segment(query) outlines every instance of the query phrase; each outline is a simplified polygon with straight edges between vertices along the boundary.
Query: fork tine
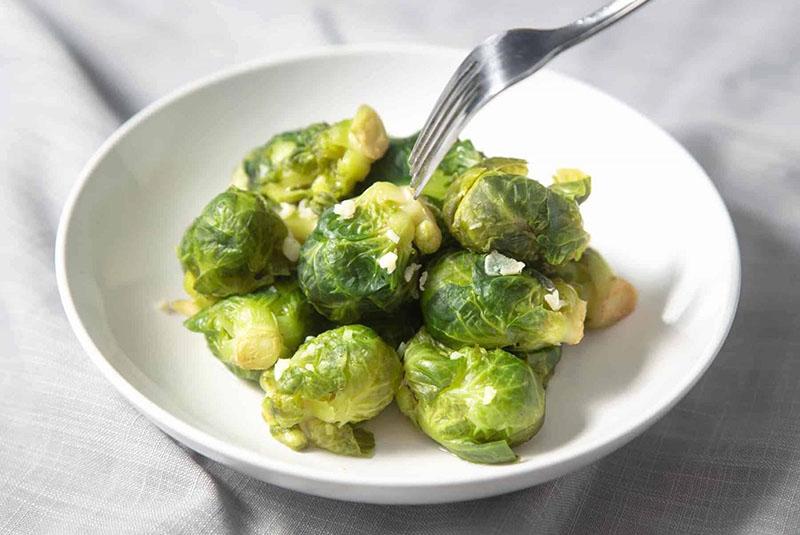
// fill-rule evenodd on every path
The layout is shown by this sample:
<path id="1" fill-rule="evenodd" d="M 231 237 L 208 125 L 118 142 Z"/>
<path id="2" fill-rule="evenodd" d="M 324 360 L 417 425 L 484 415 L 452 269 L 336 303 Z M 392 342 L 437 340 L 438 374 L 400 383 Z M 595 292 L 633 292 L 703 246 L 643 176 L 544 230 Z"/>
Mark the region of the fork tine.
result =
<path id="1" fill-rule="evenodd" d="M 467 103 L 479 87 L 474 83 L 475 75 L 466 81 L 451 94 L 449 100 L 438 111 L 437 118 L 437 122 L 431 125 L 426 132 L 426 137 L 422 140 L 418 140 L 418 145 L 414 146 L 417 154 L 413 161 L 410 160 L 412 172 L 418 170 L 420 161 L 440 142 L 440 138 L 446 133 L 453 116 L 459 113 L 461 108 Z"/>
<path id="2" fill-rule="evenodd" d="M 464 107 L 463 112 L 456 115 L 451 123 L 451 127 L 447 130 L 443 138 L 427 156 L 424 161 L 420 164 L 420 168 L 411 184 L 412 189 L 415 197 L 419 196 L 428 180 L 435 170 L 434 162 L 438 163 L 443 158 L 462 130 L 477 109 L 473 108 Z"/>
<path id="3" fill-rule="evenodd" d="M 411 185 L 413 189 L 420 190 L 433 171 L 433 161 L 437 164 L 458 136 L 477 105 L 476 98 L 480 92 L 481 86 L 473 83 L 467 91 L 463 92 L 460 97 L 440 122 L 436 130 L 436 134 L 427 145 L 427 149 L 413 164 L 411 170 L 413 179 Z"/>
<path id="4" fill-rule="evenodd" d="M 431 134 L 431 127 L 439 121 L 441 115 L 452 96 L 454 90 L 464 83 L 466 78 L 474 73 L 477 64 L 469 55 L 461 64 L 448 82 L 446 86 L 438 98 L 436 103 L 425 123 L 409 158 L 410 163 L 419 158 L 420 150 L 426 143 Z"/>
<path id="5" fill-rule="evenodd" d="M 411 169 L 415 169 L 418 163 L 433 147 L 437 140 L 442 134 L 441 130 L 448 120 L 451 115 L 461 106 L 465 96 L 471 93 L 474 89 L 474 79 L 470 78 L 468 81 L 455 88 L 455 91 L 450 93 L 448 100 L 443 103 L 437 110 L 430 123 L 420 136 L 412 150 L 412 154 L 409 158 L 409 162 Z"/>
<path id="6" fill-rule="evenodd" d="M 423 127 L 420 131 L 420 137 L 423 137 L 428 128 L 436 119 L 436 115 L 449 98 L 455 88 L 462 84 L 465 78 L 473 72 L 477 64 L 470 53 L 462 62 L 450 78 L 440 94 L 425 123 Z"/>
<path id="7" fill-rule="evenodd" d="M 519 28 L 492 35 L 474 49 L 458 67 L 438 99 L 415 143 L 408 160 L 412 176 L 411 185 L 417 197 L 435 169 L 471 117 L 490 100 L 502 91 L 534 73 L 557 54 L 612 24 L 649 0 L 613 0 L 604 7 L 570 25 L 550 30 L 539 30 Z"/>
<path id="8" fill-rule="evenodd" d="M 458 106 L 454 107 L 442 122 L 442 126 L 433 139 L 424 155 L 415 163 L 411 170 L 413 175 L 422 174 L 420 172 L 431 163 L 436 153 L 444 148 L 444 152 L 449 151 L 449 146 L 445 148 L 443 146 L 446 140 L 452 137 L 452 132 L 461 126 L 461 122 L 465 116 L 469 114 L 468 109 L 478 91 L 477 85 L 459 101 Z M 460 131 L 460 129 L 456 134 L 456 138 Z"/>

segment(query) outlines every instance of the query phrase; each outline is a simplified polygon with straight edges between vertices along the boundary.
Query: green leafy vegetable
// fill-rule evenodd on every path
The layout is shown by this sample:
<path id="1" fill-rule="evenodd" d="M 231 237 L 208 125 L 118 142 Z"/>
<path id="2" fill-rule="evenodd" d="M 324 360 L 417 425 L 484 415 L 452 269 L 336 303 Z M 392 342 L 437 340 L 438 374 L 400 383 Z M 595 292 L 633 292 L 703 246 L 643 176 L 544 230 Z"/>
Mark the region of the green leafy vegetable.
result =
<path id="1" fill-rule="evenodd" d="M 550 187 L 550 189 L 568 199 L 574 200 L 579 204 L 585 201 L 591 193 L 591 177 L 577 169 L 558 169 L 553 177 L 553 183 Z"/>
<path id="2" fill-rule="evenodd" d="M 438 339 L 452 345 L 480 345 L 487 348 L 507 348 L 511 351 L 529 351 L 563 343 L 576 344 L 582 339 L 585 304 L 571 286 L 559 280 L 551 281 L 542 275 L 524 267 L 522 263 L 496 253 L 481 254 L 460 250 L 446 253 L 436 260 L 428 269 L 421 301 L 422 311 L 428 331 Z"/>
<path id="3" fill-rule="evenodd" d="M 498 251 L 524 261 L 544 261 L 556 265 L 579 258 L 589 243 L 589 235 L 584 231 L 582 219 L 576 201 L 527 177 L 527 166 L 523 160 L 504 158 L 491 158 L 466 171 L 453 182 L 445 198 L 443 214 L 451 233 L 464 247 L 480 252 Z"/>
<path id="4" fill-rule="evenodd" d="M 204 208 L 201 214 L 186 231 L 179 246 L 178 255 L 186 276 L 185 285 L 191 296 L 203 295 L 212 299 L 201 304 L 206 307 L 214 299 L 236 294 L 246 293 L 271 284 L 276 276 L 289 274 L 291 264 L 282 251 L 287 237 L 287 229 L 266 198 L 259 194 L 231 188 L 217 196 Z"/>
<path id="5" fill-rule="evenodd" d="M 189 330 L 204 334 L 211 352 L 239 376 L 257 381 L 261 371 L 272 367 L 278 358 L 289 358 L 305 337 L 316 332 L 321 319 L 308 302 L 295 281 L 280 281 L 267 289 L 246 295 L 228 297 L 202 310 L 187 320 L 184 324 Z"/>
<path id="6" fill-rule="evenodd" d="M 311 202 L 314 209 L 323 208 L 351 194 L 357 183 L 365 178 L 369 172 L 371 164 L 384 154 L 388 146 L 388 139 L 382 121 L 376 112 L 368 106 L 363 105 L 358 108 L 354 117 L 333 124 L 317 123 L 302 129 L 276 135 L 263 146 L 255 149 L 247 156 L 234 174 L 233 183 L 243 189 L 260 191 L 277 202 L 294 203 L 306 200 Z"/>
<path id="7" fill-rule="evenodd" d="M 546 387 L 555 370 L 556 366 L 561 358 L 561 346 L 552 346 L 517 355 L 527 360 L 526 361 L 534 372 L 540 379 L 543 385 Z"/>
<path id="8" fill-rule="evenodd" d="M 440 208 L 449 187 L 456 177 L 468 169 L 484 160 L 485 156 L 475 148 L 470 140 L 458 140 L 447 153 L 434 173 L 423 191 L 430 203 Z M 384 156 L 373 165 L 369 174 L 362 184 L 362 188 L 379 181 L 387 181 L 399 185 L 410 185 L 411 177 L 410 165 L 408 159 L 419 134 L 418 132 L 406 138 L 390 138 L 389 147 Z"/>
<path id="9" fill-rule="evenodd" d="M 292 358 L 279 360 L 273 369 L 262 373 L 260 383 L 266 394 L 262 408 L 263 415 L 274 437 L 293 449 L 302 449 L 309 443 L 339 454 L 357 456 L 369 456 L 373 452 L 374 440 L 370 432 L 352 425 L 375 417 L 390 403 L 402 377 L 402 366 L 396 352 L 371 329 L 361 325 L 349 325 L 326 331 L 302 344 Z"/>
<path id="10" fill-rule="evenodd" d="M 588 248 L 579 261 L 568 262 L 559 266 L 545 266 L 552 274 L 563 279 L 576 288 L 581 298 L 587 302 L 586 326 L 590 328 L 602 328 L 612 325 L 627 316 L 634 310 L 637 300 L 637 291 L 628 281 L 615 275 L 612 269 L 602 256 L 596 250 Z"/>
<path id="11" fill-rule="evenodd" d="M 458 140 L 448 152 L 441 163 L 433 174 L 419 199 L 432 213 L 442 233 L 442 244 L 448 244 L 455 241 L 447 230 L 447 225 L 442 215 L 442 207 L 446 191 L 456 177 L 469 168 L 485 159 L 484 155 L 474 148 L 470 140 Z M 374 164 L 367 178 L 359 185 L 358 190 L 363 191 L 372 184 L 379 181 L 388 181 L 400 186 L 409 185 L 411 180 L 411 173 L 408 158 L 418 137 L 418 132 L 406 138 L 390 138 L 389 148 L 384 156 Z"/>
<path id="12" fill-rule="evenodd" d="M 303 245 L 298 266 L 298 276 L 301 287 L 317 310 L 331 320 L 341 323 L 353 322 L 366 315 L 392 313 L 404 303 L 412 299 L 416 291 L 419 272 L 419 259 L 421 255 L 435 252 L 441 244 L 441 234 L 430 211 L 412 196 L 408 187 L 401 188 L 390 183 L 380 182 L 374 184 L 357 198 L 344 201 L 323 213 L 317 226 Z"/>
<path id="13" fill-rule="evenodd" d="M 524 361 L 502 350 L 487 350 L 478 346 L 463 347 L 456 351 L 437 341 L 423 329 L 406 346 L 404 361 L 405 379 L 397 394 L 398 406 L 422 431 L 453 453 L 466 460 L 478 463 L 502 463 L 514 461 L 518 458 L 511 448 L 531 438 L 540 428 L 544 420 L 545 408 L 544 390 L 538 378 Z"/>
<path id="14" fill-rule="evenodd" d="M 418 136 L 418 132 L 411 136 L 404 138 L 390 138 L 388 148 L 384 155 L 372 165 L 369 173 L 363 182 L 359 184 L 360 193 L 375 182 L 390 182 L 396 185 L 401 186 L 409 185 L 411 180 L 410 167 L 408 159 Z"/>
<path id="15" fill-rule="evenodd" d="M 352 118 L 280 133 L 248 153 L 234 173 L 231 188 L 214 198 L 186 231 L 178 249 L 188 298 L 163 304 L 163 310 L 187 315 L 186 328 L 204 334 L 211 352 L 237 376 L 259 382 L 265 393 L 261 411 L 273 437 L 295 451 L 314 446 L 342 455 L 365 457 L 374 453 L 375 438 L 362 424 L 380 413 L 395 398 L 402 412 L 424 433 L 456 455 L 473 463 L 511 463 L 518 458 L 512 448 L 535 435 L 544 422 L 546 387 L 561 357 L 561 344 L 578 344 L 587 328 L 607 327 L 629 314 L 636 305 L 636 289 L 614 273 L 600 254 L 590 248 L 579 207 L 591 194 L 592 178 L 578 169 L 557 169 L 550 187 L 529 178 L 525 160 L 487 157 L 468 140 L 457 140 L 436 169 L 418 200 L 410 189 L 410 156 L 419 134 L 390 140 L 376 111 L 361 105 Z"/>

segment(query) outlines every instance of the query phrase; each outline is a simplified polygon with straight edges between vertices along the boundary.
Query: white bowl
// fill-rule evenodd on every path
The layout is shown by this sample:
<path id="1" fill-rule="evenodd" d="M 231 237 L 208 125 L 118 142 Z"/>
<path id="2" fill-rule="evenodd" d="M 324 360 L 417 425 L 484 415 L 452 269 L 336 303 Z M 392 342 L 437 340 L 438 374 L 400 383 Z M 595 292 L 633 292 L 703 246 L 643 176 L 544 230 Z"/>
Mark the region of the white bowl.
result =
<path id="1" fill-rule="evenodd" d="M 597 90 L 559 74 L 544 71 L 508 91 L 480 113 L 465 134 L 485 153 L 528 158 L 533 176 L 547 178 L 556 167 L 578 167 L 592 173 L 594 192 L 582 211 L 594 243 L 641 292 L 636 313 L 610 329 L 590 333 L 578 347 L 567 349 L 547 392 L 547 419 L 540 433 L 517 450 L 522 460 L 506 466 L 471 465 L 445 452 L 415 429 L 393 406 L 368 425 L 376 434 L 377 448 L 372 459 L 343 458 L 321 450 L 296 453 L 273 440 L 260 416 L 261 391 L 233 376 L 207 351 L 203 338 L 184 329 L 180 320 L 155 310 L 158 301 L 181 295 L 181 273 L 174 251 L 183 231 L 208 200 L 225 188 L 232 170 L 246 151 L 276 133 L 320 120 L 334 120 L 351 115 L 361 102 L 375 106 L 393 135 L 407 135 L 421 126 L 436 96 L 465 52 L 451 49 L 397 45 L 334 48 L 258 62 L 200 81 L 154 103 L 121 127 L 92 157 L 68 198 L 60 224 L 55 254 L 58 284 L 68 319 L 89 356 L 121 394 L 164 431 L 200 453 L 261 480 L 303 492 L 340 499 L 382 503 L 434 503 L 496 495 L 544 482 L 594 461 L 630 440 L 672 407 L 708 368 L 726 335 L 735 312 L 740 281 L 738 249 L 733 227 L 720 197 L 701 168 L 676 141 L 638 113 Z"/>

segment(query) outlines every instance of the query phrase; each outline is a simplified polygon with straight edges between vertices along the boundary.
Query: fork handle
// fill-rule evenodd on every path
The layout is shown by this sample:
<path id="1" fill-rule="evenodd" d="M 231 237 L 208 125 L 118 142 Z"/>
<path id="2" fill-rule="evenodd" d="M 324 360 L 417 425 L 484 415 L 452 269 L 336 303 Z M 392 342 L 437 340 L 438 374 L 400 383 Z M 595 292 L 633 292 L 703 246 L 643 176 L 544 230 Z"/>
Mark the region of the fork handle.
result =
<path id="1" fill-rule="evenodd" d="M 646 3 L 649 0 L 615 0 L 590 14 L 568 25 L 552 30 L 552 36 L 560 50 L 564 50 L 573 46 L 613 24 Z"/>

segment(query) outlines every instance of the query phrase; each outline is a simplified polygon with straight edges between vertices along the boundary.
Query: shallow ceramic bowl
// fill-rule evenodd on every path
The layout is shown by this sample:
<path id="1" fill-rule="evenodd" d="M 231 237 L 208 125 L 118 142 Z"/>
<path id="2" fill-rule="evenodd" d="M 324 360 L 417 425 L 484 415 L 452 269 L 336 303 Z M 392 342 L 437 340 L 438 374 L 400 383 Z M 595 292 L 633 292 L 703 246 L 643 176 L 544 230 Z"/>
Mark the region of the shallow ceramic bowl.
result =
<path id="1" fill-rule="evenodd" d="M 538 484 L 590 463 L 632 439 L 670 409 L 708 368 L 724 339 L 734 316 L 740 280 L 737 242 L 727 211 L 707 175 L 676 141 L 637 112 L 589 86 L 553 72 L 541 72 L 505 93 L 482 112 L 464 134 L 487 154 L 523 157 L 530 162 L 532 176 L 547 179 L 557 167 L 578 167 L 592 173 L 594 191 L 582 210 L 595 246 L 605 253 L 613 266 L 639 289 L 640 303 L 634 314 L 610 329 L 589 333 L 581 345 L 567 349 L 547 392 L 547 418 L 540 433 L 519 448 L 520 462 L 499 466 L 472 465 L 449 454 L 412 427 L 393 406 L 367 425 L 376 434 L 377 446 L 373 459 L 346 458 L 318 450 L 297 453 L 272 440 L 260 415 L 261 394 L 257 387 L 233 377 L 206 349 L 203 338 L 184 329 L 179 318 L 166 316 L 155 308 L 159 300 L 181 296 L 181 274 L 174 250 L 185 228 L 214 195 L 224 189 L 237 162 L 250 149 L 276 133 L 321 120 L 333 121 L 351 115 L 361 102 L 377 108 L 392 135 L 406 135 L 417 130 L 464 51 L 414 46 L 362 46 L 323 50 L 250 64 L 195 83 L 153 104 L 122 126 L 91 159 L 68 199 L 59 228 L 56 261 L 59 288 L 68 318 L 88 355 L 120 393 L 164 431 L 200 453 L 256 478 L 295 490 L 341 499 L 383 503 L 433 503 L 490 496 Z"/>

